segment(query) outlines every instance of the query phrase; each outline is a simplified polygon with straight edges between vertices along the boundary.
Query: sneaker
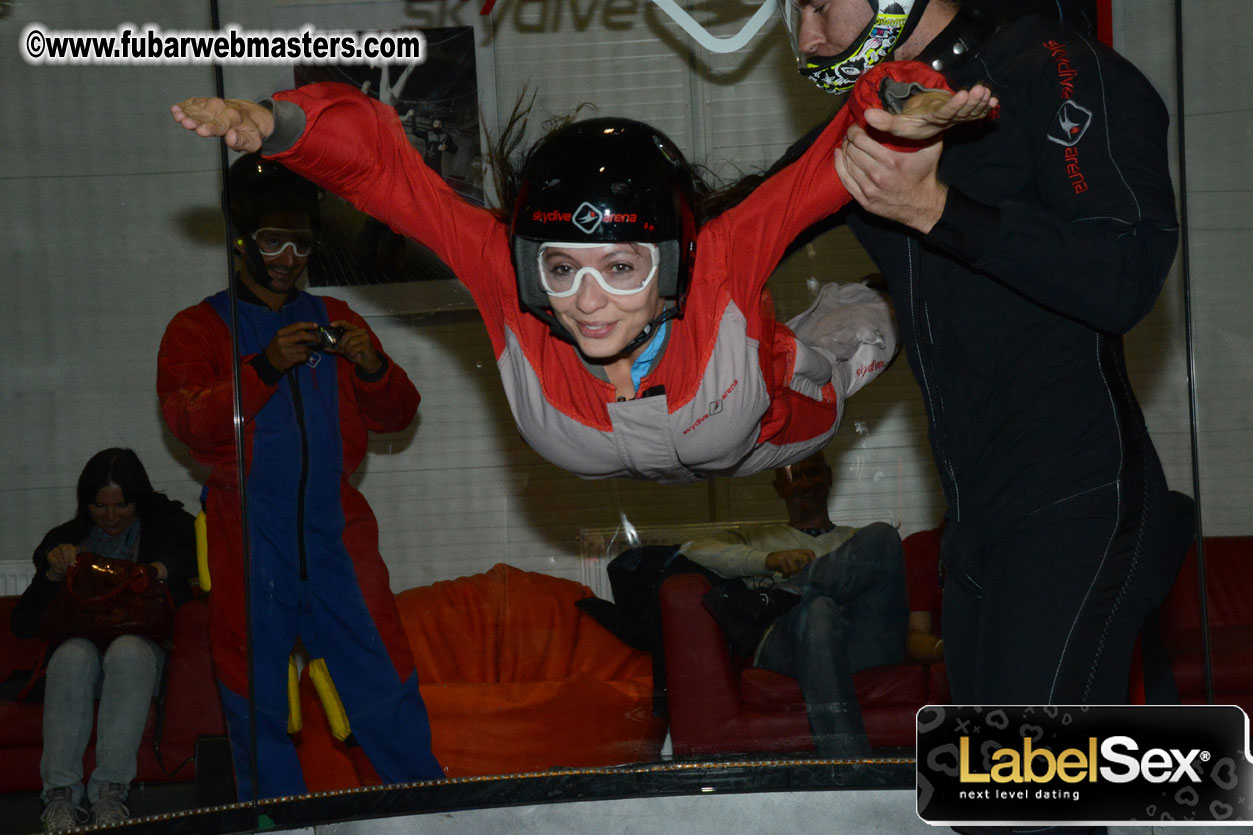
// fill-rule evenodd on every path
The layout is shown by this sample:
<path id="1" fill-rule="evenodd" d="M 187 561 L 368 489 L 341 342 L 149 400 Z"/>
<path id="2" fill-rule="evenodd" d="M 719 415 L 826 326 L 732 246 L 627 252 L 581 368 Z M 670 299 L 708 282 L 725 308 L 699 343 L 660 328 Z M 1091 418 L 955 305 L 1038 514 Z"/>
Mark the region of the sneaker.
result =
<path id="1" fill-rule="evenodd" d="M 108 783 L 101 791 L 98 797 L 91 805 L 91 817 L 93 825 L 113 826 L 129 820 L 129 811 L 124 802 L 128 793 L 129 785 L 121 783 Z"/>
<path id="2" fill-rule="evenodd" d="M 59 833 L 71 831 L 88 822 L 88 813 L 73 801 L 73 788 L 68 786 L 49 790 L 47 794 L 47 801 L 41 820 L 45 833 Z"/>

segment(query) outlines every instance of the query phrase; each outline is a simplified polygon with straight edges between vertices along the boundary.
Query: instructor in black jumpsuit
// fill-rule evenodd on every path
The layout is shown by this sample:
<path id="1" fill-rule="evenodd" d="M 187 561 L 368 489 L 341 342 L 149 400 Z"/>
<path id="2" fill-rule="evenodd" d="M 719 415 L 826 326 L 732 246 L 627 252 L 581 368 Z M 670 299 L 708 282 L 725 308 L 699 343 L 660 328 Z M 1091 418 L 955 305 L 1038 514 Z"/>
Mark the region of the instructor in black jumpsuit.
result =
<path id="1" fill-rule="evenodd" d="M 866 49 L 875 7 L 897 5 L 867 0 L 801 1 L 788 16 L 803 71 L 831 93 L 878 60 L 916 59 L 937 65 L 956 89 L 982 80 L 1000 99 L 999 110 L 989 122 L 958 128 L 918 154 L 895 154 L 858 127 L 851 130 L 834 162 L 859 206 L 846 220 L 888 279 L 911 369 L 920 385 L 929 420 L 930 442 L 947 503 L 944 639 L 953 700 L 966 704 L 1117 704 L 1126 702 L 1130 661 L 1137 632 L 1169 590 L 1183 553 L 1169 544 L 1174 527 L 1163 472 L 1127 377 L 1121 337 L 1151 310 L 1175 255 L 1178 230 L 1166 155 L 1167 113 L 1158 95 L 1137 69 L 1094 39 L 1040 16 L 1025 17 L 998 29 L 985 28 L 950 0 L 903 2 L 905 18 L 879 19 L 876 34 L 889 50 Z M 891 129 L 892 116 L 879 114 L 875 127 Z"/>

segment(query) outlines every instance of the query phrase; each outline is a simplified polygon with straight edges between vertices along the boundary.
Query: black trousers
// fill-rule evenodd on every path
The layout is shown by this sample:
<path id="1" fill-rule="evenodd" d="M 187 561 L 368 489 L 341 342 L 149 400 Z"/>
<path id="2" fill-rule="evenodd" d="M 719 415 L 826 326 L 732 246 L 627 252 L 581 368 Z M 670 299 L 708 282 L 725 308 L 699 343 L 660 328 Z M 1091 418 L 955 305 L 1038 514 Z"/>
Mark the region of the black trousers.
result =
<path id="1" fill-rule="evenodd" d="M 1127 700 L 1130 666 L 1136 637 L 1167 594 L 1186 552 L 1178 543 L 1179 524 L 1159 467 L 1150 467 L 1137 478 L 1112 483 L 1045 506 L 1022 519 L 986 535 L 976 526 L 952 523 L 946 528 L 941 551 L 946 570 L 943 623 L 946 663 L 953 701 L 958 704 L 1123 704 Z M 960 828 L 959 833 L 1006 832 L 1006 828 Z M 1101 832 L 1105 829 L 1064 829 L 1068 832 Z M 1021 831 L 1041 831 L 1037 825 Z"/>

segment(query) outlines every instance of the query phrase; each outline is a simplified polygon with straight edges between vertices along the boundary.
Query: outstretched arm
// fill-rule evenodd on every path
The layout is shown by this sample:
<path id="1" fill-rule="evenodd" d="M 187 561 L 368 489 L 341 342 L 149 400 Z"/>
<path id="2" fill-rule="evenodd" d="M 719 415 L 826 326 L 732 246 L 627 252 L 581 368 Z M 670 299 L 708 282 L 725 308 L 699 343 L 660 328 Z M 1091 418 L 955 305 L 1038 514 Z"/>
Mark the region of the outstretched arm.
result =
<path id="1" fill-rule="evenodd" d="M 855 197 L 847 180 L 838 174 L 839 147 L 848 135 L 867 133 L 859 124 L 886 116 L 901 133 L 901 147 L 914 153 L 922 142 L 949 126 L 986 117 L 997 102 L 986 87 L 979 86 L 957 94 L 949 92 L 945 78 L 925 64 L 909 61 L 894 61 L 877 65 L 858 82 L 845 105 L 817 135 L 794 146 L 747 197 L 705 225 L 713 233 L 722 234 L 726 245 L 726 270 L 748 295 L 756 297 L 792 241 L 812 225 L 832 215 Z M 885 112 L 885 98 L 900 104 L 900 112 L 894 116 Z M 924 146 L 918 154 L 932 150 Z"/>
<path id="2" fill-rule="evenodd" d="M 468 204 L 425 164 L 402 129 L 396 111 L 344 84 L 320 83 L 274 94 L 272 111 L 262 104 L 234 99 L 190 98 L 170 108 L 177 124 L 204 137 L 221 137 L 232 150 L 256 151 L 344 199 L 397 231 L 424 244 L 449 266 L 472 293 L 498 352 L 503 347 L 502 312 L 516 306 L 506 227 L 492 211 Z"/>

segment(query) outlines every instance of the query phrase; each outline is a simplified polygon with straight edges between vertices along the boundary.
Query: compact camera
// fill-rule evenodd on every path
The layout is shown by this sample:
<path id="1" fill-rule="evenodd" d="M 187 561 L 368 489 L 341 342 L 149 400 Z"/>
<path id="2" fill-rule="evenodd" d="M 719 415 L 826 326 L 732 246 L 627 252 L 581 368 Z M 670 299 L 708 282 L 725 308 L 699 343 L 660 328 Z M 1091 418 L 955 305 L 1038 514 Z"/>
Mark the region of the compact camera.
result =
<path id="1" fill-rule="evenodd" d="M 345 331 L 343 327 L 325 326 L 319 326 L 317 329 L 318 342 L 323 349 L 329 350 L 337 348 L 342 337 Z"/>

